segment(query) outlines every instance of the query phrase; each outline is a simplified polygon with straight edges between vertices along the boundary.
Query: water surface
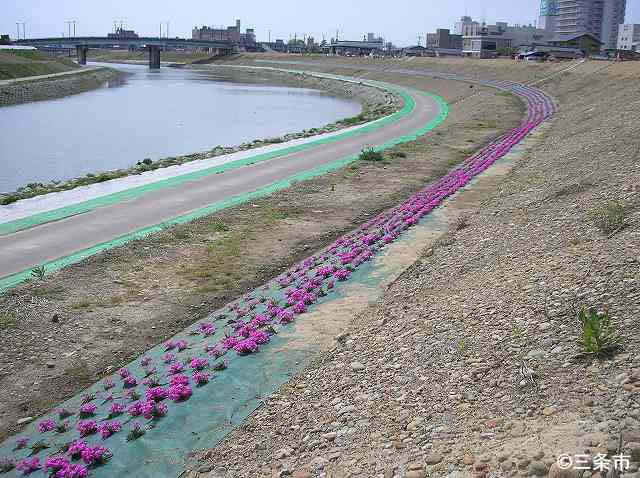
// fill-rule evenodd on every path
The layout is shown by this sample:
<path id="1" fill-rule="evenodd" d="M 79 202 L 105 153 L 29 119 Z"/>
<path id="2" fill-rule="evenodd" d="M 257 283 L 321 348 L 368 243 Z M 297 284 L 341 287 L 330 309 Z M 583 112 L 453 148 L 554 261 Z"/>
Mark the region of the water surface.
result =
<path id="1" fill-rule="evenodd" d="M 185 69 L 163 68 L 154 71 L 143 65 L 108 65 L 129 73 L 125 80 L 105 84 L 103 88 L 65 98 L 0 108 L 0 192 L 7 192 L 31 182 L 48 182 L 52 180 L 62 180 L 102 171 L 129 167 L 146 158 L 156 159 L 207 150 L 219 145 L 230 146 L 257 139 L 273 137 L 324 125 L 346 117 L 357 115 L 361 109 L 357 102 L 336 98 L 316 90 L 285 87 L 234 83 L 215 78 L 209 73 Z"/>

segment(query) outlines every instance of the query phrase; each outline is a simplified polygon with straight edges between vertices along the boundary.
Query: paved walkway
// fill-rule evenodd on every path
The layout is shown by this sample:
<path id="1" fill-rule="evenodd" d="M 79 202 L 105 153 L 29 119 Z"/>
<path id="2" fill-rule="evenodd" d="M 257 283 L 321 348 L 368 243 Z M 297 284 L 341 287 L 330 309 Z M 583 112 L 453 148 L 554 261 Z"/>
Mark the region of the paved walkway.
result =
<path id="1" fill-rule="evenodd" d="M 245 160 L 244 165 L 226 171 L 222 174 L 203 175 L 183 182 L 168 180 L 170 184 L 148 185 L 142 195 L 127 196 L 125 190 L 116 202 L 58 217 L 51 215 L 50 221 L 21 230 L 0 235 L 0 279 L 19 274 L 23 275 L 36 266 L 80 254 L 88 255 L 99 251 L 84 252 L 98 245 L 110 244 L 109 248 L 120 244 L 123 237 L 193 213 L 210 205 L 249 194 L 295 176 L 357 154 L 364 148 L 385 144 L 416 132 L 442 115 L 442 104 L 435 98 L 416 91 L 404 92 L 414 107 L 398 119 L 378 128 L 368 128 L 335 137 L 330 141 L 319 141 L 300 150 L 294 149 L 288 154 L 254 163 Z"/>

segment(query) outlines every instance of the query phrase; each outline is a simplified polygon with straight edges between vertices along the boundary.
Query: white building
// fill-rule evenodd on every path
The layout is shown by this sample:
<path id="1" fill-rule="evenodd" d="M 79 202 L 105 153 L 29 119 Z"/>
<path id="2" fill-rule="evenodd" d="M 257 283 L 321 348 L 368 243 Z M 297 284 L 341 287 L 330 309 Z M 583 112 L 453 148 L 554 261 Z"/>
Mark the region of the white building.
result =
<path id="1" fill-rule="evenodd" d="M 603 49 L 616 49 L 618 36 L 618 25 L 624 22 L 626 10 L 626 0 L 555 0 L 555 2 L 543 1 L 541 5 L 541 18 L 543 11 L 547 12 L 546 17 L 551 16 L 555 17 L 552 21 L 555 25 L 555 34 L 564 36 L 585 33 L 591 33 L 599 38 L 603 43 Z M 550 16 L 549 11 L 556 14 Z"/>
<path id="2" fill-rule="evenodd" d="M 479 22 L 473 21 L 471 17 L 467 16 L 463 16 L 458 22 L 455 22 L 454 29 L 454 35 L 475 36 L 480 34 L 481 26 Z"/>
<path id="3" fill-rule="evenodd" d="M 640 24 L 620 24 L 618 30 L 617 49 L 622 50 L 633 50 L 635 45 L 637 47 L 640 42 Z"/>

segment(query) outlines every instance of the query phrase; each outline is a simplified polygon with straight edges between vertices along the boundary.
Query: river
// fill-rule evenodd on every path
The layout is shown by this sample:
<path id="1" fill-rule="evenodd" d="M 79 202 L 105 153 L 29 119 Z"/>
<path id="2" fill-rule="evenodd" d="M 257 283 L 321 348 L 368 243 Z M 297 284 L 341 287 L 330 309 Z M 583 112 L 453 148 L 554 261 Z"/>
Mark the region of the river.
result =
<path id="1" fill-rule="evenodd" d="M 343 118 L 357 115 L 361 110 L 359 103 L 334 97 L 318 90 L 228 82 L 196 70 L 169 68 L 151 70 L 141 65 L 107 65 L 128 72 L 126 78 L 92 91 L 63 98 L 0 108 L 0 192 L 8 192 L 28 183 L 68 179 L 96 172 L 129 167 L 146 158 L 156 159 L 209 150 L 217 145 L 232 146 L 256 139 L 281 136 L 285 134 L 321 126 Z"/>

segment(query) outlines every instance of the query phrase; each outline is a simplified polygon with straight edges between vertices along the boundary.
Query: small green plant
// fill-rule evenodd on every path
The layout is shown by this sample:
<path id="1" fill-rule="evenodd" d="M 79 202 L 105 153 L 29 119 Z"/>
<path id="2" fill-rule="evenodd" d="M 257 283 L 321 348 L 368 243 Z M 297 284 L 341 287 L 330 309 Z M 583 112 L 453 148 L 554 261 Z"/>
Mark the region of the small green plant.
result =
<path id="1" fill-rule="evenodd" d="M 32 277 L 35 278 L 39 280 L 43 280 L 46 274 L 46 267 L 43 265 L 39 265 L 32 269 L 31 274 Z"/>
<path id="2" fill-rule="evenodd" d="M 467 216 L 463 215 L 457 217 L 455 221 L 454 227 L 456 231 L 459 231 L 464 229 L 468 227 L 469 226 L 469 222 Z"/>
<path id="3" fill-rule="evenodd" d="M 150 158 L 146 158 L 141 162 L 146 165 L 151 165 L 153 162 Z"/>
<path id="4" fill-rule="evenodd" d="M 580 310 L 578 317 L 581 327 L 581 333 L 579 339 L 579 343 L 583 350 L 583 355 L 593 355 L 598 357 L 610 355 L 621 348 L 621 340 L 614 330 L 607 312 L 599 312 L 594 308 Z"/>
<path id="5" fill-rule="evenodd" d="M 406 158 L 407 156 L 407 154 L 401 151 L 391 151 L 388 155 L 392 158 Z"/>
<path id="6" fill-rule="evenodd" d="M 595 225 L 603 234 L 608 235 L 615 233 L 625 226 L 626 218 L 626 213 L 624 205 L 618 201 L 613 201 L 606 205 L 596 210 L 592 214 L 593 220 Z"/>
<path id="7" fill-rule="evenodd" d="M 369 148 L 369 149 L 362 150 L 359 156 L 359 160 L 366 161 L 375 161 L 375 162 L 384 160 L 383 154 L 379 152 L 374 150 L 373 148 Z"/>
<path id="8" fill-rule="evenodd" d="M 212 227 L 215 233 L 216 232 L 225 232 L 229 231 L 229 227 L 224 223 L 220 221 L 215 221 Z"/>

